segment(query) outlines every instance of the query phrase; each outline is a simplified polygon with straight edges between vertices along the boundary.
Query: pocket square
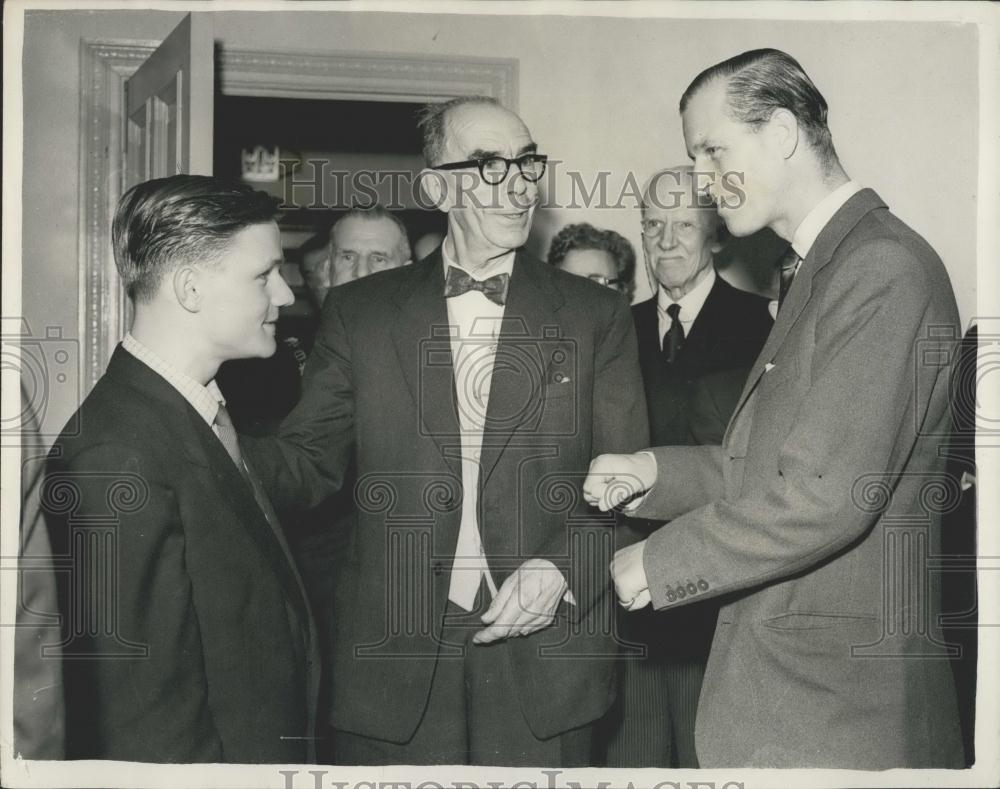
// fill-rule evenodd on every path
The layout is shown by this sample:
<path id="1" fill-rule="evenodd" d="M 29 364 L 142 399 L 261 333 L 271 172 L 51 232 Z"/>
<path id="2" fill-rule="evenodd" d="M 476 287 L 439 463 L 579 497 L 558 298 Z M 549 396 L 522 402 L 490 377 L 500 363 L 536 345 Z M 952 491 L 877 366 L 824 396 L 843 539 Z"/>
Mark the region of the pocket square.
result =
<path id="1" fill-rule="evenodd" d="M 773 363 L 767 362 L 769 363 L 765 363 L 764 370 L 765 373 L 769 372 L 777 366 Z"/>

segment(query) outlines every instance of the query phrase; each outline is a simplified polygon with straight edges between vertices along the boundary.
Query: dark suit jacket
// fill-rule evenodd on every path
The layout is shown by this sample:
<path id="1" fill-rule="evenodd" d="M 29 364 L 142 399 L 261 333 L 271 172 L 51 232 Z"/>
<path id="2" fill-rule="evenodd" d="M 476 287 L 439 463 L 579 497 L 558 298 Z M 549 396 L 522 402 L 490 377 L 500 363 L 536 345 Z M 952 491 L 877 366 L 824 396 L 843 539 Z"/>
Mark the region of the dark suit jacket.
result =
<path id="1" fill-rule="evenodd" d="M 737 289 L 718 275 L 673 364 L 668 365 L 662 359 L 656 295 L 632 307 L 649 418 L 651 443 L 656 446 L 719 444 L 751 368 L 764 344 L 773 323 L 766 298 Z M 647 610 L 627 614 L 623 623 L 629 638 L 638 638 L 656 654 L 669 659 L 706 659 L 715 627 L 716 605 L 699 605 L 674 612 L 670 617 Z M 627 543 L 644 537 L 663 522 L 628 519 Z"/>
<path id="2" fill-rule="evenodd" d="M 329 291 L 320 330 L 306 369 L 303 399 L 283 425 L 278 441 L 254 440 L 251 451 L 278 503 L 319 501 L 340 485 L 353 445 L 357 460 L 357 522 L 338 586 L 333 665 L 333 726 L 360 734 L 400 742 L 412 736 L 423 711 L 435 665 L 461 511 L 458 421 L 441 256 L 439 251 L 420 263 L 374 275 Z M 621 295 L 546 265 L 520 251 L 515 260 L 491 389 L 479 484 L 480 530 L 492 572 L 498 586 L 529 557 L 549 558 L 563 570 L 579 605 L 561 604 L 556 626 L 484 648 L 505 650 L 518 679 L 524 716 L 536 736 L 544 738 L 590 722 L 606 712 L 614 693 L 608 563 L 611 557 L 611 521 L 584 505 L 580 487 L 595 454 L 639 448 L 648 434 L 633 328 L 627 303 Z"/>
<path id="3" fill-rule="evenodd" d="M 718 275 L 674 363 L 666 366 L 661 357 L 656 295 L 632 308 L 639 348 L 639 357 L 647 401 L 651 441 L 656 446 L 687 445 L 698 443 L 719 443 L 750 368 L 762 348 L 772 325 L 766 298 L 734 288 Z"/>
<path id="4" fill-rule="evenodd" d="M 864 189 L 845 204 L 821 232 L 795 278 L 765 346 L 752 369 L 722 445 L 655 449 L 660 476 L 636 514 L 674 520 L 651 536 L 644 547 L 644 564 L 654 607 L 667 609 L 715 595 L 734 594 L 721 609 L 699 704 L 696 738 L 701 766 L 838 767 L 842 768 L 953 767 L 962 765 L 954 686 L 937 622 L 940 605 L 938 577 L 925 563 L 940 550 L 940 511 L 952 505 L 933 494 L 949 490 L 938 448 L 948 435 L 948 358 L 958 337 L 958 316 L 946 270 L 926 242 L 890 213 L 874 191 Z"/>
<path id="5" fill-rule="evenodd" d="M 67 757 L 163 762 L 299 762 L 310 759 L 319 669 L 314 629 L 301 586 L 288 554 L 256 503 L 251 488 L 207 423 L 168 382 L 119 346 L 105 374 L 79 409 L 79 434 L 62 434 L 50 462 L 42 500 L 49 513 L 55 552 L 73 558 L 73 575 L 63 577 L 62 602 L 65 618 Z M 81 599 L 107 614 L 71 613 Z M 110 593 L 105 585 L 105 572 L 117 586 Z"/>

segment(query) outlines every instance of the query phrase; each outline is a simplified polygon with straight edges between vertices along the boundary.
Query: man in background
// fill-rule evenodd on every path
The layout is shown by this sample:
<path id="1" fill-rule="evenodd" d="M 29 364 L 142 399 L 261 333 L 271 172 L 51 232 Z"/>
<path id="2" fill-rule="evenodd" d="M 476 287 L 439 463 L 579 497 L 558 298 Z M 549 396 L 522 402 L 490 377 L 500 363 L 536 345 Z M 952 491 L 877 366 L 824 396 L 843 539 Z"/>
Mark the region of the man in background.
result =
<path id="1" fill-rule="evenodd" d="M 399 217 L 377 203 L 367 208 L 353 207 L 344 214 L 332 225 L 327 246 L 304 254 L 300 265 L 310 303 L 293 316 L 283 314 L 278 323 L 278 350 L 271 358 L 232 361 L 223 366 L 219 376 L 219 384 L 228 401 L 234 422 L 241 432 L 251 435 L 264 435 L 274 432 L 280 422 L 293 408 L 301 396 L 301 376 L 313 344 L 320 311 L 329 289 L 383 270 L 399 267 L 410 262 L 410 248 L 406 229 Z"/>
<path id="2" fill-rule="evenodd" d="M 653 446 L 719 444 L 751 367 L 773 326 L 766 298 L 734 288 L 714 271 L 713 256 L 722 248 L 723 224 L 708 196 L 704 194 L 689 164 L 659 170 L 649 178 L 643 193 L 641 224 L 646 271 L 655 295 L 632 308 Z M 648 651 L 646 660 L 624 660 L 620 709 L 610 717 L 609 767 L 698 767 L 694 741 L 695 713 L 716 620 L 717 605 L 710 601 L 672 612 L 639 611 L 618 617 L 625 640 L 643 644 Z M 628 520 L 626 525 L 639 538 L 663 523 Z"/>
<path id="3" fill-rule="evenodd" d="M 622 606 L 666 610 L 724 595 L 699 702 L 696 729 L 697 756 L 701 767 L 958 768 L 963 762 L 955 689 L 940 628 L 940 578 L 925 563 L 941 551 L 941 508 L 928 504 L 927 490 L 948 484 L 941 450 L 951 428 L 948 407 L 950 362 L 957 354 L 958 314 L 947 272 L 931 246 L 892 214 L 876 193 L 850 180 L 837 156 L 828 125 L 826 100 L 795 59 L 776 49 L 745 52 L 700 73 L 679 101 L 685 142 L 696 171 L 709 173 L 709 189 L 730 232 L 741 237 L 767 227 L 791 243 L 783 260 L 776 324 L 751 371 L 720 446 L 665 446 L 633 455 L 595 458 L 584 490 L 589 501 L 607 508 L 646 491 L 627 507 L 635 516 L 673 520 L 645 540 L 618 551 L 611 567 Z M 920 591 L 915 598 L 894 586 L 900 578 Z"/>
<path id="4" fill-rule="evenodd" d="M 372 273 L 405 265 L 411 261 L 411 251 L 406 229 L 399 217 L 378 203 L 366 208 L 353 207 L 341 216 L 330 229 L 327 245 L 305 254 L 302 266 L 305 282 L 315 305 L 321 309 L 329 288 L 364 277 Z"/>

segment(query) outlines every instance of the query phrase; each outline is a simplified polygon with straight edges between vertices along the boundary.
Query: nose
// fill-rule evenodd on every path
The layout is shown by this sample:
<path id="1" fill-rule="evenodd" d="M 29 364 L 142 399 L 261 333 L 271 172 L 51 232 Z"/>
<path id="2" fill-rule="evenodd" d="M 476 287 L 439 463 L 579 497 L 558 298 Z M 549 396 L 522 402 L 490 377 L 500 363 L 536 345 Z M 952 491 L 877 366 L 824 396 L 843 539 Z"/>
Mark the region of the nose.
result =
<path id="1" fill-rule="evenodd" d="M 658 246 L 663 249 L 671 249 L 675 244 L 675 229 L 672 223 L 669 222 L 665 222 L 658 239 Z"/>
<path id="2" fill-rule="evenodd" d="M 538 184 L 525 178 L 518 167 L 512 166 L 508 176 L 507 189 L 509 195 L 512 199 L 515 206 L 520 209 L 530 208 L 537 200 L 538 192 Z"/>
<path id="3" fill-rule="evenodd" d="M 357 279 L 363 278 L 372 273 L 372 267 L 370 259 L 366 256 L 359 259 L 354 272 L 354 278 Z"/>
<path id="4" fill-rule="evenodd" d="M 286 282 L 276 268 L 271 290 L 271 301 L 274 306 L 279 307 L 289 306 L 294 303 L 295 299 L 294 295 Z"/>

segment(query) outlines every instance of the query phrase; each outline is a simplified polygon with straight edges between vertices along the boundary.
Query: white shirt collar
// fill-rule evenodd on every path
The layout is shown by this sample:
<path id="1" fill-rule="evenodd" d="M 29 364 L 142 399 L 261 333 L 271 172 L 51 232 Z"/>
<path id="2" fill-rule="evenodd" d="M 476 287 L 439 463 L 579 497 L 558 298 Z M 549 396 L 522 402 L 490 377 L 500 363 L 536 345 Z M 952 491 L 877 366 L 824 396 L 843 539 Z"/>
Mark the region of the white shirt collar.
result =
<path id="1" fill-rule="evenodd" d="M 671 304 L 676 303 L 680 305 L 679 319 L 681 323 L 689 325 L 695 321 L 709 294 L 715 282 L 716 276 L 714 267 L 710 267 L 706 276 L 696 285 L 675 302 L 661 285 L 657 287 L 657 302 L 658 312 L 662 315 L 666 315 L 666 310 Z"/>
<path id="2" fill-rule="evenodd" d="M 122 341 L 122 347 L 132 355 L 162 377 L 181 394 L 206 422 L 209 426 L 213 426 L 220 404 L 225 405 L 225 399 L 213 378 L 207 385 L 203 385 L 161 357 L 127 332 Z"/>
<path id="3" fill-rule="evenodd" d="M 831 219 L 848 200 L 862 188 L 857 182 L 850 180 L 829 194 L 815 206 L 802 221 L 794 233 L 791 245 L 800 258 L 805 259 L 819 235 Z"/>
<path id="4" fill-rule="evenodd" d="M 445 277 L 449 266 L 454 266 L 463 270 L 471 277 L 476 280 L 483 280 L 495 275 L 503 273 L 512 274 L 516 250 L 512 250 L 498 258 L 494 259 L 486 269 L 475 273 L 469 270 L 459 263 L 452 260 L 447 251 L 448 246 L 447 237 L 441 246 Z"/>

